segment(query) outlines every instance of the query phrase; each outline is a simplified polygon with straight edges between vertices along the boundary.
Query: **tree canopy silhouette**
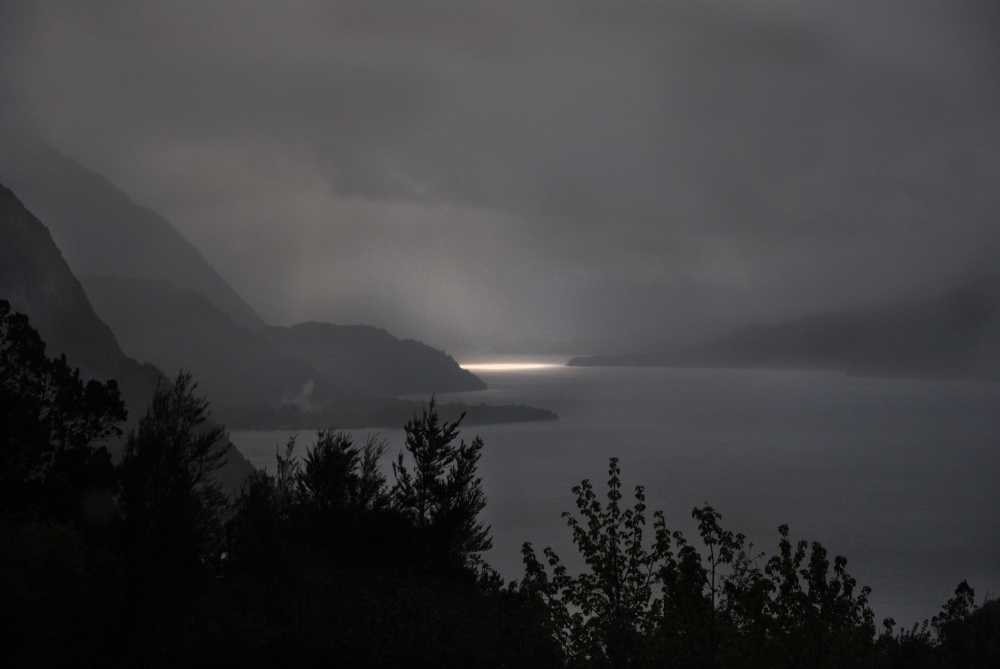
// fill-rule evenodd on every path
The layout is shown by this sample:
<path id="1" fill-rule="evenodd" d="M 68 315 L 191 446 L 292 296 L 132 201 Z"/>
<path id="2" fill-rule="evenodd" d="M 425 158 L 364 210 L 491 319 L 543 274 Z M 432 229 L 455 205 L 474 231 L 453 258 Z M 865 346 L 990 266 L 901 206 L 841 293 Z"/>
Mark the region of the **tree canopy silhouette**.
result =
<path id="1" fill-rule="evenodd" d="M 393 465 L 396 482 L 392 491 L 394 504 L 448 554 L 465 562 L 493 546 L 488 529 L 477 517 L 487 504 L 477 469 L 484 444 L 478 436 L 468 445 L 463 439 L 455 445 L 463 415 L 453 423 L 439 422 L 433 397 L 421 417 L 415 417 L 405 425 L 405 449 L 413 463 L 408 468 L 402 451 Z"/>
<path id="2" fill-rule="evenodd" d="M 208 402 L 195 394 L 197 386 L 188 374 L 181 372 L 172 385 L 161 383 L 155 393 L 148 409 L 126 441 L 119 470 L 120 485 L 118 503 L 124 518 L 129 550 L 138 553 L 133 563 L 161 574 L 174 572 L 188 577 L 210 566 L 222 553 L 221 521 L 226 507 L 226 499 L 212 475 L 222 464 L 229 446 L 224 442 L 225 430 L 221 427 L 202 428 L 208 417 Z"/>
<path id="3" fill-rule="evenodd" d="M 111 457 L 105 446 L 108 440 L 121 434 L 118 423 L 125 420 L 126 414 L 116 382 L 91 380 L 84 385 L 77 370 L 70 368 L 64 355 L 57 358 L 47 358 L 44 343 L 25 315 L 11 312 L 9 302 L 0 300 L 0 513 L 7 515 L 35 512 L 58 520 L 81 519 L 88 514 L 88 498 L 106 496 L 114 481 Z"/>
<path id="4" fill-rule="evenodd" d="M 610 459 L 607 503 L 602 505 L 589 480 L 574 488 L 582 520 L 564 513 L 588 570 L 573 577 L 550 547 L 544 553 L 551 575 L 527 542 L 523 548 L 526 575 L 521 587 L 539 599 L 545 608 L 544 620 L 561 647 L 567 667 L 671 666 L 676 667 L 873 667 L 891 637 L 892 620 L 887 620 L 879 635 L 868 600 L 869 588 L 856 589 L 856 582 L 846 572 L 846 558 L 836 557 L 831 575 L 827 552 L 818 542 L 791 544 L 786 525 L 780 528 L 779 552 L 762 565 L 763 554 L 755 553 L 745 536 L 721 528 L 721 515 L 708 505 L 693 510 L 704 555 L 678 531 L 668 531 L 661 511 L 654 514 L 652 542 L 644 546 L 645 502 L 643 486 L 636 486 L 634 508 L 622 510 L 620 471 L 616 459 Z"/>

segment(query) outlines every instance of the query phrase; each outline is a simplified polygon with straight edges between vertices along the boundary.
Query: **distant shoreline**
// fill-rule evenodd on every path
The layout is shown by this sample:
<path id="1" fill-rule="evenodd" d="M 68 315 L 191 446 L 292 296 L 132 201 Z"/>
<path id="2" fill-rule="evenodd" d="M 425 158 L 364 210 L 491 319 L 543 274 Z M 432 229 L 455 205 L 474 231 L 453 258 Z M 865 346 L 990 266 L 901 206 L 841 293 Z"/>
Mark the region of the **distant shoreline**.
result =
<path id="1" fill-rule="evenodd" d="M 987 383 L 999 383 L 1000 379 L 994 376 L 947 369 L 933 370 L 902 370 L 893 368 L 828 366 L 817 364 L 780 364 L 752 363 L 740 364 L 720 362 L 693 362 L 678 360 L 662 360 L 671 354 L 625 354 L 613 355 L 578 356 L 565 363 L 567 367 L 620 367 L 645 368 L 700 369 L 737 370 L 804 371 L 839 373 L 852 377 L 863 378 L 938 381 L 971 381 Z"/>
<path id="2" fill-rule="evenodd" d="M 1000 280 L 989 278 L 932 298 L 860 310 L 823 313 L 773 325 L 745 326 L 718 340 L 674 351 L 617 355 L 578 356 L 568 361 L 567 366 L 635 366 L 648 367 L 817 370 L 842 372 L 853 376 L 914 379 L 1000 381 Z"/>
<path id="3" fill-rule="evenodd" d="M 296 407 L 222 408 L 215 411 L 214 419 L 231 429 L 246 430 L 314 429 L 319 428 L 350 429 L 400 427 L 427 408 L 426 401 L 391 398 L 366 398 L 346 400 L 332 407 L 319 411 L 301 411 Z M 520 405 L 507 405 L 467 404 L 462 401 L 437 404 L 437 411 L 442 420 L 453 422 L 465 413 L 462 424 L 467 426 L 527 422 L 554 421 L 559 419 L 558 414 L 546 409 Z"/>

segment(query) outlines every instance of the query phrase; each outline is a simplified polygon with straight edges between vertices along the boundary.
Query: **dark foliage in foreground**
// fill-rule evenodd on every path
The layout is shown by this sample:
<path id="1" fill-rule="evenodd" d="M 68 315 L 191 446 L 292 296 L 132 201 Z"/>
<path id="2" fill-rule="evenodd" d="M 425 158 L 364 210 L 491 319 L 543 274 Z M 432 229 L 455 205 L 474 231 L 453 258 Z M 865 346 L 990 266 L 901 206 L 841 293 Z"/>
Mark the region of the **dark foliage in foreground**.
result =
<path id="1" fill-rule="evenodd" d="M 1000 606 L 993 600 L 976 607 L 973 590 L 965 582 L 932 622 L 892 635 L 890 620 L 879 633 L 864 589 L 847 574 L 845 558 L 830 560 L 820 544 L 793 543 L 785 526 L 777 555 L 765 560 L 743 536 L 723 529 L 713 508 L 694 509 L 704 554 L 654 513 L 651 542 L 644 542 L 645 508 L 643 489 L 637 487 L 634 508 L 622 509 L 618 463 L 612 459 L 607 502 L 602 505 L 588 480 L 574 490 L 582 520 L 566 515 L 588 570 L 573 577 L 549 548 L 545 567 L 526 543 L 524 582 L 505 585 L 479 556 L 492 545 L 489 530 L 478 518 L 486 503 L 477 469 L 483 442 L 458 440 L 459 421 L 440 421 L 434 403 L 406 424 L 406 451 L 394 462 L 392 485 L 379 465 L 387 446 L 371 436 L 363 446 L 344 433 L 320 430 L 315 447 L 299 459 L 293 439 L 276 458 L 275 472 L 253 474 L 234 501 L 223 497 L 212 475 L 224 456 L 222 430 L 206 428 L 207 406 L 186 374 L 160 386 L 114 466 L 104 445 L 125 415 L 114 382 L 84 384 L 62 359 L 47 359 L 41 340 L 25 319 L 0 301 L 0 643 L 11 666 L 279 667 L 859 667 L 972 668 L 1000 666 Z"/>
<path id="2" fill-rule="evenodd" d="M 83 384 L 62 359 L 50 360 L 28 320 L 0 302 L 0 475 L 3 485 L 0 512 L 0 630 L 4 656 L 20 665 L 189 666 L 556 666 L 556 647 L 538 621 L 534 600 L 503 584 L 478 556 L 491 545 L 488 531 L 477 518 L 486 501 L 476 472 L 482 441 L 457 442 L 458 422 L 440 422 L 433 405 L 407 424 L 407 457 L 396 461 L 396 485 L 390 485 L 378 464 L 386 447 L 373 438 L 360 447 L 347 434 L 321 430 L 316 446 L 300 460 L 290 442 L 273 475 L 261 472 L 251 477 L 235 500 L 226 500 L 212 476 L 224 456 L 222 430 L 206 428 L 207 406 L 187 374 L 160 386 L 136 428 L 127 437 L 120 462 L 114 466 L 104 444 L 125 416 L 113 382 Z"/>
<path id="3" fill-rule="evenodd" d="M 944 605 L 941 612 L 930 621 L 901 632 L 886 649 L 883 666 L 902 669 L 988 669 L 1000 666 L 1000 599 L 986 599 L 981 606 L 975 605 L 975 592 L 964 580 L 956 589 L 955 596 Z"/>
<path id="4" fill-rule="evenodd" d="M 122 434 L 116 424 L 127 418 L 115 381 L 82 383 L 78 371 L 69 367 L 64 356 L 53 359 L 47 358 L 44 343 L 23 314 L 11 313 L 9 303 L 0 299 L 0 511 L 6 518 L 18 518 L 35 511 L 46 519 L 62 521 L 83 520 L 89 508 L 96 514 L 112 483 L 113 473 L 110 455 L 104 445 L 106 439 Z"/>
<path id="5" fill-rule="evenodd" d="M 590 569 L 577 577 L 571 577 L 550 548 L 544 551 L 553 573 L 550 578 L 528 543 L 524 548 L 528 576 L 523 587 L 542 596 L 551 612 L 550 624 L 572 666 L 599 667 L 668 666 L 691 667 L 872 667 L 888 637 L 877 635 L 873 614 L 867 603 L 868 588 L 856 592 L 856 581 L 846 573 L 846 559 L 837 556 L 832 566 L 820 543 L 790 542 L 788 527 L 782 526 L 779 553 L 765 563 L 743 536 L 721 528 L 719 514 L 709 506 L 693 510 L 705 556 L 678 531 L 668 532 L 661 511 L 654 514 L 653 539 L 648 549 L 643 542 L 646 510 L 642 486 L 636 487 L 634 509 L 621 509 L 620 472 L 615 459 L 611 459 L 606 506 L 602 506 L 588 480 L 575 489 L 578 508 L 585 522 L 566 514 L 577 545 Z"/>
<path id="6" fill-rule="evenodd" d="M 396 464 L 397 483 L 390 488 L 378 464 L 386 446 L 371 437 L 363 447 L 342 432 L 320 431 L 315 447 L 301 461 L 294 456 L 294 440 L 278 458 L 275 475 L 260 473 L 247 482 L 228 524 L 227 579 L 220 593 L 228 609 L 247 613 L 228 623 L 254 655 L 280 662 L 290 653 L 301 663 L 336 658 L 347 666 L 406 666 L 418 663 L 439 666 L 555 666 L 555 647 L 536 620 L 531 599 L 502 584 L 477 555 L 488 546 L 488 530 L 475 520 L 485 501 L 474 468 L 482 442 L 454 445 L 458 425 L 438 422 L 433 407 L 406 425 L 412 465 Z M 271 610 L 274 618 L 260 615 Z"/>
<path id="7" fill-rule="evenodd" d="M 965 582 L 931 624 L 936 636 L 925 625 L 893 635 L 894 622 L 887 618 L 879 631 L 868 603 L 869 587 L 860 588 L 846 570 L 847 559 L 838 555 L 831 563 L 826 549 L 818 542 L 790 541 L 788 526 L 781 526 L 778 553 L 766 560 L 743 536 L 721 528 L 721 515 L 709 506 L 693 510 L 704 555 L 678 531 L 667 530 L 662 512 L 654 513 L 650 546 L 645 545 L 646 507 L 643 487 L 636 487 L 634 508 L 623 510 L 618 460 L 610 460 L 607 503 L 601 504 L 589 480 L 574 488 L 581 519 L 564 513 L 588 569 L 572 577 L 550 547 L 543 551 L 549 570 L 540 562 L 530 544 L 523 547 L 527 575 L 520 591 L 541 598 L 547 628 L 560 645 L 564 663 L 570 667 L 785 668 L 1000 667 L 1000 607 L 997 600 L 987 600 L 981 608 L 974 605 L 974 593 Z"/>

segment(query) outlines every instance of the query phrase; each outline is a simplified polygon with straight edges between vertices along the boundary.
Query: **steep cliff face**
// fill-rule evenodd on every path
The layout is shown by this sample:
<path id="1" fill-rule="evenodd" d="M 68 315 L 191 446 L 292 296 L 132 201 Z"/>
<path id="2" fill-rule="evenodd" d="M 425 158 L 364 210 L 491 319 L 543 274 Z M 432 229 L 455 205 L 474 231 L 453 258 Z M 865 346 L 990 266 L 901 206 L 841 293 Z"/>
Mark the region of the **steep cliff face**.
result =
<path id="1" fill-rule="evenodd" d="M 0 180 L 13 190 L 29 209 L 45 222 L 69 266 L 75 275 L 105 275 L 165 280 L 178 287 L 192 289 L 206 296 L 213 305 L 233 318 L 238 326 L 254 329 L 265 325 L 259 316 L 225 281 L 190 242 L 157 213 L 134 202 L 104 177 L 81 166 L 54 150 L 7 138 L 0 138 Z"/>
<path id="2" fill-rule="evenodd" d="M 71 272 L 46 227 L 24 207 L 10 189 L 0 187 L 0 294 L 11 303 L 13 309 L 29 315 L 32 325 L 38 330 L 46 344 L 50 355 L 65 353 L 71 365 L 80 368 L 83 376 L 103 379 L 116 378 L 133 373 L 133 364 L 122 353 L 112 332 L 95 314 L 80 283 Z"/>
<path id="3" fill-rule="evenodd" d="M 118 381 L 129 415 L 126 431 L 131 428 L 145 409 L 161 376 L 157 368 L 139 363 L 124 354 L 111 330 L 95 313 L 79 281 L 75 278 L 48 230 L 21 202 L 12 191 L 0 184 L 0 298 L 9 301 L 13 310 L 26 314 L 45 342 L 49 356 L 65 354 L 70 365 L 80 368 L 83 378 L 114 379 Z M 234 449 L 220 477 L 228 487 L 238 487 L 253 467 Z"/>

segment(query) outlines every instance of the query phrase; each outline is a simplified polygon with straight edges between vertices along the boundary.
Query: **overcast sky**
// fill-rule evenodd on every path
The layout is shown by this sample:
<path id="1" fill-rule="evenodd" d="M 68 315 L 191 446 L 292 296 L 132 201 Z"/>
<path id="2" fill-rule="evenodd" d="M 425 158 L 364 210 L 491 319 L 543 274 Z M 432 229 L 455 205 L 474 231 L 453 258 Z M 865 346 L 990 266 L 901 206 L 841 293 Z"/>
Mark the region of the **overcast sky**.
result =
<path id="1" fill-rule="evenodd" d="M 268 322 L 286 324 L 307 319 L 372 323 L 458 351 L 558 341 L 579 351 L 667 347 L 739 325 L 926 294 L 999 270 L 1000 245 L 1000 2 L 682 0 L 591 2 L 360 2 L 10 3 L 0 9 L 0 121 L 30 131 L 168 218 Z"/>

